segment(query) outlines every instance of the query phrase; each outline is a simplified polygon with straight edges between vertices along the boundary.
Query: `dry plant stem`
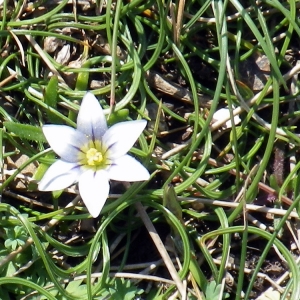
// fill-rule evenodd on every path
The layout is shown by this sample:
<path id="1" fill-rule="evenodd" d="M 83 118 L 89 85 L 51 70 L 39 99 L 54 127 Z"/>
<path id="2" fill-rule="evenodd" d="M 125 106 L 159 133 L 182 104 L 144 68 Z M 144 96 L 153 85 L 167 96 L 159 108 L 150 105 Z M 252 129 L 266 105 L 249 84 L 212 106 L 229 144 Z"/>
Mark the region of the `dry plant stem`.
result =
<path id="1" fill-rule="evenodd" d="M 14 18 L 16 19 L 14 20 L 19 20 L 20 16 L 25 12 L 25 8 L 27 5 L 27 1 L 23 1 L 23 3 L 22 3 L 18 13 Z"/>
<path id="2" fill-rule="evenodd" d="M 8 30 L 15 40 L 20 50 L 22 65 L 25 66 L 25 56 L 24 49 L 22 44 L 17 36 L 18 35 L 15 35 L 13 31 L 9 30 Z"/>
<path id="3" fill-rule="evenodd" d="M 9 82 L 16 77 L 17 77 L 17 73 L 15 73 L 11 74 L 11 75 L 0 82 L 0 87 L 4 86 L 5 85 Z"/>
<path id="4" fill-rule="evenodd" d="M 55 261 L 56 259 L 56 263 L 65 269 L 70 269 L 71 267 L 70 265 L 65 263 L 66 257 L 64 256 L 60 256 L 63 258 L 58 257 L 57 254 L 59 253 L 58 250 L 52 250 L 48 252 Z M 38 259 L 38 257 L 35 257 L 37 258 L 31 260 L 26 264 L 22 266 L 15 272 L 10 276 L 14 277 L 18 275 L 26 270 L 32 266 Z"/>
<path id="5" fill-rule="evenodd" d="M 49 68 L 53 74 L 57 76 L 60 82 L 65 83 L 64 79 L 61 77 L 59 73 L 55 68 L 51 62 L 45 54 L 44 52 L 38 44 L 33 38 L 33 37 L 29 35 L 25 35 L 25 36 L 32 45 L 34 48 L 38 53 L 42 59 Z"/>
<path id="6" fill-rule="evenodd" d="M 1 84 L 5 82 L 6 84 L 9 80 L 8 79 L 12 77 L 14 78 L 15 77 L 22 79 L 22 76 L 19 74 L 14 70 L 7 66 L 7 70 L 8 70 L 11 76 L 10 75 L 7 79 L 3 80 L 0 84 L 0 88 L 2 86 Z M 36 97 L 40 99 L 43 99 L 43 95 L 42 93 L 37 91 L 31 87 L 28 87 L 28 92 L 35 96 Z M 8 80 L 7 82 L 5 81 Z"/>
<path id="7" fill-rule="evenodd" d="M 157 269 L 159 266 L 163 265 L 164 262 L 163 259 L 161 259 L 154 264 L 153 263 L 146 268 L 143 269 L 145 270 L 140 271 L 139 274 L 144 275 L 146 275 L 155 270 L 157 270 Z"/>
<path id="8" fill-rule="evenodd" d="M 299 73 L 300 69 L 300 65 L 297 65 L 294 67 L 288 72 L 284 75 L 283 76 L 284 81 L 286 81 L 290 79 L 294 74 Z M 224 123 L 230 119 L 230 118 L 227 117 L 212 124 L 211 126 L 211 130 L 213 131 L 221 127 Z M 255 104 L 258 99 L 262 93 L 262 91 L 258 93 L 248 101 L 247 100 L 246 105 L 250 107 L 254 104 Z M 241 106 L 233 110 L 233 116 L 239 115 L 245 109 Z M 282 129 L 278 128 L 277 127 L 276 132 L 279 135 L 286 136 L 286 134 Z M 260 118 L 258 119 L 265 124 L 263 125 L 270 130 L 271 125 L 267 123 L 263 120 Z M 271 85 L 268 89 L 266 93 L 266 95 L 271 93 L 273 90 L 273 86 Z"/>
<path id="9" fill-rule="evenodd" d="M 160 282 L 162 282 L 173 285 L 175 282 L 171 280 L 166 279 L 161 277 L 149 275 L 144 275 L 140 274 L 130 273 L 119 272 L 117 273 L 110 273 L 111 278 L 112 277 L 121 278 L 128 278 L 144 280 L 150 280 Z M 102 274 L 101 273 L 97 273 L 99 274 L 98 277 L 101 277 Z M 93 276 L 95 274 L 92 274 L 92 278 Z"/>
<path id="10" fill-rule="evenodd" d="M 123 270 L 130 270 L 145 269 L 155 269 L 163 263 L 163 261 L 164 260 L 160 259 L 159 260 L 151 262 L 140 263 L 136 264 L 128 264 L 124 266 Z M 119 270 L 120 266 L 118 265 L 114 266 L 110 266 L 112 267 L 110 268 L 112 271 L 117 270 Z"/>
<path id="11" fill-rule="evenodd" d="M 276 280 L 276 284 L 279 285 L 286 281 L 287 281 L 288 277 L 290 276 L 290 272 L 288 271 L 286 271 L 283 275 Z M 266 292 L 269 291 L 274 290 L 274 289 L 272 286 L 266 290 Z M 300 260 L 300 257 L 298 257 L 295 263 L 298 265 Z"/>
<path id="12" fill-rule="evenodd" d="M 178 275 L 178 274 L 174 266 L 170 257 L 163 244 L 150 219 L 146 212 L 145 208 L 143 206 L 139 201 L 135 205 L 137 210 L 147 229 L 150 235 L 160 254 L 163 259 L 168 270 L 177 287 L 177 288 L 181 295 L 182 299 L 186 299 L 186 290 L 183 283 Z"/>
<path id="13" fill-rule="evenodd" d="M 179 0 L 177 14 L 176 26 L 175 31 L 176 29 L 175 38 L 175 43 L 178 47 L 179 46 L 180 40 L 180 38 L 182 26 L 183 17 L 185 4 L 185 0 Z"/>
<path id="14" fill-rule="evenodd" d="M 240 103 L 242 108 L 246 111 L 249 112 L 250 108 L 246 103 L 245 101 L 239 92 L 238 87 L 237 89 L 236 81 L 234 76 L 233 71 L 231 67 L 230 59 L 228 54 L 227 52 L 226 65 L 227 71 L 230 83 L 231 83 L 231 87 L 235 96 L 236 96 Z M 257 119 L 257 115 L 254 113 L 253 112 L 252 118 L 254 119 L 263 126 L 264 126 L 264 122 L 260 122 L 259 117 Z"/>
<path id="15" fill-rule="evenodd" d="M 189 203 L 198 203 L 196 202 L 202 203 L 206 205 L 211 205 L 225 207 L 232 208 L 236 208 L 239 204 L 240 203 L 228 202 L 230 201 L 214 200 L 204 198 L 188 197 L 177 196 L 179 197 L 177 197 L 179 201 L 183 201 Z M 287 210 L 284 209 L 270 208 L 263 206 L 256 205 L 252 204 L 246 204 L 246 209 L 250 211 L 252 211 L 264 213 L 268 213 L 282 216 L 287 214 Z M 111 199 L 116 199 L 120 198 L 123 194 L 110 194 L 109 197 Z M 297 213 L 295 212 L 291 212 L 289 216 L 292 218 L 300 219 Z"/>
<path id="16" fill-rule="evenodd" d="M 193 104 L 193 100 L 192 102 L 193 97 L 191 93 L 186 89 L 162 77 L 159 73 L 151 71 L 147 71 L 145 74 L 147 81 L 148 82 L 150 86 L 163 93 L 172 96 L 177 99 L 184 102 L 189 104 Z M 198 94 L 198 98 L 200 107 L 210 107 L 211 103 L 211 99 L 207 96 L 200 94 Z"/>
<path id="17" fill-rule="evenodd" d="M 261 190 L 263 190 L 268 193 L 271 194 L 277 195 L 276 191 L 270 187 L 265 184 L 261 182 L 258 185 Z M 215 167 L 221 167 L 225 165 L 221 163 L 220 163 L 213 159 L 209 158 L 208 163 Z M 292 200 L 287 197 L 282 195 L 280 200 L 285 203 L 285 204 L 290 205 L 293 203 Z M 230 169 L 229 172 L 231 174 L 235 176 L 236 176 L 237 173 L 235 169 Z M 240 172 L 240 178 L 247 179 L 248 177 L 248 176 Z M 203 155 L 199 155 L 200 160 L 202 156 Z"/>
<path id="18" fill-rule="evenodd" d="M 170 134 L 175 133 L 180 131 L 185 130 L 191 126 L 183 126 L 181 127 L 180 127 L 166 131 L 162 131 L 156 134 L 158 135 L 155 136 L 159 137 L 163 137 Z M 151 134 L 152 135 L 148 135 L 147 138 L 148 140 L 152 139 L 153 135 Z"/>
<path id="19" fill-rule="evenodd" d="M 240 204 L 238 203 L 230 202 L 217 200 L 203 199 L 201 198 L 183 197 L 178 196 L 179 201 L 183 201 L 187 203 L 198 203 L 196 202 L 202 203 L 208 205 L 220 206 L 222 207 L 235 208 Z M 260 206 L 251 204 L 246 204 L 246 209 L 252 211 L 264 213 L 268 213 L 276 215 L 280 215 L 283 216 L 287 214 L 287 210 L 282 209 L 270 208 L 264 206 Z M 294 218 L 299 219 L 299 215 L 295 212 L 291 212 L 289 216 L 290 218 Z"/>
<path id="20" fill-rule="evenodd" d="M 197 285 L 196 281 L 192 275 L 191 271 L 188 278 L 188 281 L 192 283 L 193 290 L 192 288 L 192 290 L 194 294 L 197 298 L 199 300 L 203 300 L 203 298 L 200 291 L 198 284 Z"/>
<path id="21" fill-rule="evenodd" d="M 111 256 L 111 260 L 115 259 L 118 255 L 124 251 L 125 247 L 126 246 L 121 247 L 121 249 L 115 253 L 114 252 L 117 247 L 121 242 L 126 235 L 126 233 L 121 233 L 111 245 L 109 250 L 111 254 L 113 253 L 115 254 Z"/>
<path id="22" fill-rule="evenodd" d="M 43 97 L 43 94 L 37 91 L 31 87 L 29 87 L 28 90 L 28 92 L 39 99 L 43 99 L 44 95 Z"/>
<path id="23" fill-rule="evenodd" d="M 257 227 L 264 231 L 267 229 L 267 226 L 255 218 L 250 214 L 247 214 L 247 220 L 253 224 Z"/>
<path id="24" fill-rule="evenodd" d="M 233 202 L 238 203 L 242 202 L 243 200 L 244 202 L 244 199 L 246 191 L 250 176 L 251 176 L 250 174 L 254 172 L 257 168 L 257 165 L 254 165 L 254 166 L 251 170 L 247 177 L 245 179 L 245 183 L 240 190 L 238 194 L 235 198 Z"/>
<path id="25" fill-rule="evenodd" d="M 172 149 L 166 152 L 161 156 L 161 160 L 165 160 L 170 157 L 180 152 L 184 149 L 188 147 L 191 143 L 191 138 L 190 140 L 182 144 L 178 145 L 177 145 Z"/>
<path id="26" fill-rule="evenodd" d="M 286 260 L 279 250 L 276 245 L 273 245 L 273 248 L 276 253 L 280 259 L 282 261 L 286 263 L 288 262 Z"/>
<path id="27" fill-rule="evenodd" d="M 226 278 L 226 271 L 225 269 L 222 275 L 223 279 L 222 277 L 220 292 L 219 291 L 219 296 L 218 300 L 222 300 L 223 298 L 225 288 Z M 225 265 L 227 265 L 229 261 L 230 254 L 231 248 L 230 244 L 229 246 L 229 250 L 227 254 L 226 261 Z"/>
<path id="28" fill-rule="evenodd" d="M 38 258 L 34 259 L 33 259 L 29 261 L 27 261 L 29 262 L 19 268 L 19 269 L 10 276 L 15 277 L 17 276 L 29 268 L 36 262 Z"/>
<path id="29" fill-rule="evenodd" d="M 126 246 L 121 247 L 118 251 L 114 253 L 115 252 L 114 251 L 121 241 L 126 235 L 125 233 L 121 234 L 120 234 L 113 244 L 110 246 L 109 253 L 113 253 L 115 254 L 110 256 L 112 257 L 110 259 L 111 261 L 117 257 L 122 253 L 123 253 L 126 247 Z M 94 272 L 99 272 L 101 269 L 103 265 L 103 261 L 101 260 L 94 270 Z M 92 284 L 95 282 L 96 278 L 91 278 L 91 282 Z"/>
<path id="30" fill-rule="evenodd" d="M 170 296 L 169 295 L 168 300 L 177 300 L 179 295 L 178 296 L 178 291 L 176 291 L 173 293 L 174 294 Z"/>
<path id="31" fill-rule="evenodd" d="M 299 74 L 295 74 L 292 78 L 291 83 L 290 92 L 293 96 L 294 95 L 298 94 L 299 90 L 298 84 L 298 80 Z M 289 149 L 293 151 L 291 151 L 292 155 L 289 157 L 290 171 L 291 172 L 293 171 L 296 165 L 296 158 L 294 148 L 295 150 L 295 145 L 289 143 Z M 299 117 L 294 117 L 291 119 L 290 117 L 288 121 L 289 126 L 291 126 L 296 123 L 299 122 Z M 295 102 L 290 102 L 289 104 L 289 108 L 288 113 L 291 114 L 295 111 Z M 298 95 L 295 100 L 298 100 L 299 102 L 300 98 Z M 299 65 L 300 63 L 300 62 L 298 59 L 296 64 Z"/>
<path id="32" fill-rule="evenodd" d="M 76 24 L 78 22 L 77 11 L 77 1 L 76 0 L 72 0 L 73 7 L 73 11 L 75 22 Z"/>
<path id="33" fill-rule="evenodd" d="M 297 246 L 300 245 L 300 221 L 298 220 L 296 220 L 295 228 L 297 236 L 297 240 L 298 242 Z M 299 250 L 300 252 L 300 248 L 299 246 Z"/>
<path id="34" fill-rule="evenodd" d="M 292 227 L 290 221 L 286 221 L 286 224 L 293 238 L 296 245 L 297 245 L 298 251 L 300 250 L 300 244 L 298 238 L 297 238 L 293 228 Z M 296 220 L 296 225 L 299 225 L 299 219 L 298 222 Z"/>
<path id="35" fill-rule="evenodd" d="M 233 72 L 231 68 L 229 55 L 227 53 L 227 59 L 226 63 L 227 67 L 227 70 L 229 77 L 232 89 L 233 89 L 234 94 L 237 98 L 238 99 L 241 106 L 237 108 L 247 111 L 245 112 L 249 112 L 250 110 L 250 108 L 243 98 L 239 92 L 238 87 L 237 89 L 236 83 Z M 253 113 L 252 116 L 252 118 L 260 124 L 260 125 L 269 130 L 271 129 L 271 124 L 270 124 L 265 121 L 255 113 Z M 278 128 L 277 127 L 276 132 L 280 135 L 284 135 L 285 137 L 286 133 L 285 132 Z M 253 102 L 250 104 L 254 104 Z M 212 125 L 213 126 L 215 123 Z"/>
<path id="36" fill-rule="evenodd" d="M 225 286 L 226 282 L 226 278 L 225 274 L 224 274 L 221 284 L 221 289 L 219 293 L 219 297 L 218 300 L 221 300 L 225 298 L 223 298 Z"/>
<path id="37" fill-rule="evenodd" d="M 20 253 L 28 247 L 33 244 L 33 239 L 30 237 L 29 237 L 24 245 L 19 247 L 14 251 L 12 252 L 3 259 L 0 262 L 0 268 L 1 268 L 7 263 L 12 260 Z M 61 219 L 51 219 L 46 225 L 41 227 L 41 231 L 42 230 L 46 232 L 47 231 L 61 221 L 59 220 Z M 80 199 L 80 196 L 77 196 L 74 200 L 67 205 L 66 208 L 74 207 Z M 67 215 L 69 211 L 65 211 L 64 213 L 63 211 L 63 215 Z"/>
<path id="38" fill-rule="evenodd" d="M 182 150 L 186 148 L 191 144 L 192 140 L 190 138 L 190 140 L 183 144 L 181 144 L 170 150 L 162 155 L 162 159 L 166 159 L 169 157 L 178 153 Z M 288 81 L 291 77 L 300 72 L 300 64 L 294 67 L 282 77 L 285 79 L 283 80 Z M 227 118 L 222 119 L 214 123 L 210 126 L 211 131 L 214 131 L 223 126 L 230 118 L 231 117 L 227 117 Z M 247 102 L 246 103 L 247 107 L 251 107 L 257 100 L 260 96 L 262 92 L 261 92 L 257 94 Z M 241 114 L 244 109 L 240 106 L 233 110 L 233 116 L 235 116 Z M 263 126 L 269 130 L 270 130 L 271 125 L 267 123 L 262 119 L 257 116 L 259 121 L 263 124 Z M 277 135 L 286 136 L 286 134 L 282 129 L 278 128 L 276 130 Z M 271 93 L 274 87 L 270 86 L 266 93 L 267 94 Z"/>
<path id="39" fill-rule="evenodd" d="M 268 281 L 274 287 L 280 292 L 283 293 L 284 289 L 280 286 L 267 275 L 263 273 L 259 272 L 257 275 L 257 276 L 262 278 Z M 236 264 L 227 263 L 226 266 L 227 269 L 236 270 L 240 270 L 239 266 L 235 265 Z M 248 268 L 244 268 L 244 273 L 249 274 L 250 274 L 253 272 L 252 270 Z M 214 263 L 217 264 L 221 264 L 221 261 L 217 259 L 213 259 Z"/>
<path id="40" fill-rule="evenodd" d="M 41 207 L 46 208 L 52 211 L 54 210 L 54 206 L 50 204 L 40 202 L 30 198 L 14 193 L 10 191 L 3 191 L 3 195 L 10 197 L 11 197 L 17 200 L 22 201 L 29 204 L 29 205 L 33 205 Z M 60 209 L 60 207 L 57 208 Z"/>
<path id="41" fill-rule="evenodd" d="M 269 194 L 272 194 L 277 196 L 277 194 L 275 190 L 265 184 L 261 182 L 260 181 L 258 185 L 261 190 L 263 190 Z M 175 154 L 179 148 L 182 149 L 186 147 L 188 145 L 184 144 L 177 147 L 175 152 L 175 148 L 162 155 L 161 159 L 164 160 L 166 155 L 168 157 Z M 225 165 L 211 158 L 209 158 L 208 161 L 209 164 L 215 167 L 220 167 L 225 166 Z M 293 203 L 292 200 L 287 197 L 283 195 L 282 195 L 280 200 L 285 203 L 285 204 L 290 205 Z M 237 173 L 235 169 L 230 169 L 228 172 L 233 175 L 236 176 Z M 240 172 L 239 176 L 241 177 L 239 178 L 247 179 L 247 175 L 244 174 Z M 199 159 L 203 158 L 202 157 L 202 155 L 198 155 Z M 171 151 L 174 150 L 174 153 L 171 154 Z"/>
<path id="42" fill-rule="evenodd" d="M 216 18 L 210 18 L 200 17 L 196 20 L 199 22 L 211 24 L 216 23 Z M 229 16 L 226 16 L 225 20 L 228 22 L 236 19 L 242 16 L 241 15 L 238 11 L 237 13 L 234 14 Z M 195 16 L 186 12 L 184 12 L 184 16 L 190 19 L 191 19 Z M 248 13 L 249 12 L 253 10 L 253 7 L 251 6 L 249 7 L 244 9 L 244 11 Z M 260 1 L 255 2 L 258 4 Z M 276 11 L 278 10 L 273 9 Z"/>
<path id="43" fill-rule="evenodd" d="M 175 31 L 176 25 L 175 8 L 175 4 L 171 2 L 170 3 L 169 9 L 170 13 L 170 20 L 169 18 L 167 19 L 171 25 L 173 30 L 173 40 L 176 41 L 176 29 Z"/>
<path id="44" fill-rule="evenodd" d="M 29 176 L 23 174 L 19 174 L 14 177 L 20 179 L 27 181 L 25 182 L 32 182 L 37 183 L 38 181 Z M 73 194 L 78 194 L 78 191 L 73 188 L 65 188 L 63 191 Z M 9 175 L 10 176 L 14 174 L 17 170 L 18 169 L 13 169 L 11 170 L 4 170 L 3 174 L 5 175 Z"/>

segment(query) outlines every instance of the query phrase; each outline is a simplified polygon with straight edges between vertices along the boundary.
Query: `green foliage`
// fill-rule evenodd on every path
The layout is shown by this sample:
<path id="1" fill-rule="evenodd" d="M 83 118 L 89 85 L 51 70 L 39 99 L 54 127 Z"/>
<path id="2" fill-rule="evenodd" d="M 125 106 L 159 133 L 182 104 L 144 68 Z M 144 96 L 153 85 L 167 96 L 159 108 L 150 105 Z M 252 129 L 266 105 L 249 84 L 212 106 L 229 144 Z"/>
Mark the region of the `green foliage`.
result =
<path id="1" fill-rule="evenodd" d="M 221 295 L 222 286 L 219 284 L 218 286 L 217 283 L 214 281 L 212 281 L 208 283 L 205 291 L 205 295 L 207 300 L 219 300 L 220 298 L 220 293 Z M 227 293 L 225 293 L 222 297 L 221 299 L 225 299 L 229 298 L 230 295 Z"/>
<path id="2" fill-rule="evenodd" d="M 40 127 L 33 126 L 28 124 L 22 124 L 14 122 L 7 121 L 3 123 L 3 124 L 7 130 L 15 135 L 20 138 L 23 139 L 31 141 L 42 142 L 46 142 L 45 136 L 44 135 Z"/>
<path id="3" fill-rule="evenodd" d="M 6 233 L 7 238 L 5 241 L 4 245 L 9 251 L 13 251 L 17 249 L 17 247 L 22 246 L 23 246 L 28 238 L 28 235 L 24 227 L 20 226 L 16 226 L 12 228 L 11 227 L 7 228 L 4 229 Z"/>
<path id="4" fill-rule="evenodd" d="M 130 280 L 126 280 L 122 278 L 115 278 L 110 284 L 106 286 L 106 291 L 104 291 L 101 295 L 102 299 L 126 300 L 131 300 L 135 299 L 144 292 L 143 290 L 132 284 Z"/>
<path id="5" fill-rule="evenodd" d="M 59 86 L 58 85 L 58 77 L 56 76 L 52 76 L 49 81 L 44 93 L 44 102 L 50 107 L 54 109 L 57 109 L 58 95 Z M 46 113 L 50 122 L 55 124 L 59 124 L 61 123 L 61 119 L 51 111 L 47 108 Z"/>
<path id="6" fill-rule="evenodd" d="M 282 285 L 281 299 L 300 299 L 300 270 L 294 259 L 300 254 L 289 247 L 292 243 L 299 244 L 285 228 L 290 214 L 297 220 L 300 212 L 299 139 L 298 121 L 300 114 L 298 73 L 299 5 L 297 1 L 262 0 L 258 6 L 252 1 L 178 1 L 142 0 L 120 1 L 85 1 L 91 5 L 63 0 L 54 5 L 47 1 L 30 1 L 24 8 L 24 0 L 3 1 L 1 6 L 0 119 L 3 128 L 0 132 L 1 153 L 0 254 L 0 299 L 70 299 L 74 300 L 97 299 L 167 299 L 179 291 L 173 283 L 158 284 L 149 280 L 139 283 L 110 275 L 115 272 L 144 272 L 139 268 L 128 271 L 127 265 L 138 258 L 145 264 L 158 259 L 151 240 L 145 238 L 144 225 L 135 208 L 137 201 L 146 207 L 149 218 L 159 230 L 164 243 L 170 240 L 167 248 L 172 259 L 180 260 L 180 269 L 175 262 L 180 280 L 188 280 L 188 299 L 195 299 L 199 292 L 207 300 L 229 298 L 223 279 L 227 271 L 233 274 L 235 283 L 230 296 L 238 300 L 241 294 L 249 300 L 253 291 L 258 293 L 257 278 L 268 260 L 284 261 L 284 269 L 289 275 Z M 77 197 L 77 191 L 45 193 L 37 192 L 37 183 L 56 157 L 45 149 L 46 141 L 40 126 L 44 124 L 66 124 L 74 127 L 79 106 L 86 90 L 92 90 L 103 106 L 109 125 L 130 119 L 145 118 L 146 105 L 156 103 L 163 118 L 156 119 L 154 133 L 148 127 L 130 153 L 139 156 L 152 173 L 151 180 L 126 186 L 112 184 L 113 190 L 98 219 L 91 219 Z M 214 112 L 225 106 L 242 119 L 240 125 L 226 128 L 221 124 L 224 120 L 213 121 Z M 148 274 L 171 279 L 164 262 Z M 274 155 L 279 139 L 283 150 L 282 164 L 276 167 Z M 232 243 L 240 271 L 228 269 L 227 262 L 232 256 Z M 28 176 L 33 180 L 28 189 L 20 191 L 15 184 Z M 12 164 L 16 154 L 27 154 L 28 160 L 20 167 Z M 256 259 L 249 274 L 245 275 L 243 270 L 249 257 Z M 265 222 L 265 214 L 269 206 L 280 212 Z M 39 166 L 27 173 L 25 166 L 37 161 Z M 254 237 L 262 246 L 251 252 Z M 162 119 L 165 131 L 159 132 Z M 252 204 L 259 205 L 254 215 Z M 279 183 L 276 171 L 283 175 Z M 151 288 L 142 291 L 145 282 Z M 251 223 L 256 216 L 259 221 Z"/>
<path id="7" fill-rule="evenodd" d="M 129 115 L 129 110 L 127 109 L 122 109 L 120 110 L 112 112 L 114 113 L 109 114 L 107 121 L 108 126 L 111 126 L 119 122 L 126 121 Z"/>
<path id="8" fill-rule="evenodd" d="M 79 298 L 85 299 L 87 294 L 86 284 L 83 284 L 83 280 L 72 280 L 65 286 L 65 290 L 67 294 L 60 294 L 58 289 L 55 288 L 55 286 L 49 289 L 49 292 L 58 300 L 68 300 L 73 298 L 76 299 L 81 299 Z M 43 296 L 38 299 L 44 300 L 43 299 L 47 300 L 47 298 Z"/>
<path id="9" fill-rule="evenodd" d="M 75 89 L 81 91 L 87 91 L 88 89 L 89 75 L 91 74 L 87 71 L 81 71 L 77 76 L 76 85 Z M 83 69 L 89 69 L 91 64 L 90 61 L 86 61 L 82 66 Z"/>

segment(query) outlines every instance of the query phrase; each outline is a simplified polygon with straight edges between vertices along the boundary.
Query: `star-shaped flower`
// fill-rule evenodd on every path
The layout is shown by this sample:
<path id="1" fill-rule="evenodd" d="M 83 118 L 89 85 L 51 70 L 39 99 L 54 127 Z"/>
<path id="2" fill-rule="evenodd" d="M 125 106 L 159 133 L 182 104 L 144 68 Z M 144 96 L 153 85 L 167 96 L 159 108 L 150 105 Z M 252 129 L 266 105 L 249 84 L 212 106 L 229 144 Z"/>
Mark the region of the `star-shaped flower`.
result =
<path id="1" fill-rule="evenodd" d="M 105 116 L 99 103 L 92 93 L 87 93 L 84 97 L 80 108 L 77 120 L 77 129 L 68 126 L 60 125 L 44 125 L 42 129 L 47 140 L 55 153 L 59 155 L 61 159 L 52 164 L 43 177 L 39 184 L 39 191 L 49 191 L 60 190 L 78 182 L 79 191 L 83 201 L 89 212 L 94 218 L 99 215 L 108 196 L 109 192 L 109 180 L 126 181 L 130 182 L 148 180 L 150 176 L 146 168 L 135 159 L 126 154 L 131 148 L 146 126 L 146 120 L 141 120 L 122 122 L 116 124 L 108 129 Z"/>

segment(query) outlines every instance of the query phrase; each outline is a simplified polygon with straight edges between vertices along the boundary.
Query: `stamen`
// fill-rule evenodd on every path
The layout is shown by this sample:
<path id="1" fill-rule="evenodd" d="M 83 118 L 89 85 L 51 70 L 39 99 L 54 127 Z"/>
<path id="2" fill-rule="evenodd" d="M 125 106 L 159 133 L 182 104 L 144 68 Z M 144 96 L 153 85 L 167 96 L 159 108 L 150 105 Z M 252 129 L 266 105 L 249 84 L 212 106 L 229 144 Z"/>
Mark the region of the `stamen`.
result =
<path id="1" fill-rule="evenodd" d="M 87 151 L 86 156 L 87 160 L 87 164 L 91 166 L 97 166 L 101 164 L 103 160 L 103 156 L 101 152 L 94 148 L 91 148 Z"/>

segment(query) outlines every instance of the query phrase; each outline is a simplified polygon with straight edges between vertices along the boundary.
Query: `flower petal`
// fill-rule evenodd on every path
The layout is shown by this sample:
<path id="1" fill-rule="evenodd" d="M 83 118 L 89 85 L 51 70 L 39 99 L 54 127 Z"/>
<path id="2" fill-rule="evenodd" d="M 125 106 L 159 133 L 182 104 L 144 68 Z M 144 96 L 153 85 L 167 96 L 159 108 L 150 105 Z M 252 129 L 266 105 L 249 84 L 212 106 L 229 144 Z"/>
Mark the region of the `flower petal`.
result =
<path id="1" fill-rule="evenodd" d="M 120 157 L 124 155 L 129 151 L 144 129 L 147 123 L 147 120 L 138 120 L 134 121 L 121 122 L 116 124 L 109 128 L 103 137 L 103 143 L 109 150 L 109 158 L 114 159 Z"/>
<path id="2" fill-rule="evenodd" d="M 41 191 L 51 191 L 60 190 L 65 188 L 71 185 L 77 181 L 81 172 L 80 168 L 77 164 L 73 163 L 66 162 L 62 160 L 58 160 L 53 164 L 51 165 L 38 185 L 38 189 Z"/>
<path id="3" fill-rule="evenodd" d="M 147 180 L 151 177 L 147 169 L 139 162 L 134 158 L 128 155 L 125 155 L 115 160 L 114 161 L 111 167 L 109 168 L 108 173 L 110 179 L 120 181 L 129 181 L 127 182 L 140 181 Z"/>
<path id="4" fill-rule="evenodd" d="M 104 205 L 109 193 L 109 184 L 107 172 L 103 171 L 94 172 L 93 170 L 88 170 L 82 174 L 79 179 L 79 190 L 81 197 L 89 212 L 94 218 L 98 217 Z"/>
<path id="5" fill-rule="evenodd" d="M 88 92 L 84 97 L 80 108 L 77 120 L 77 129 L 82 132 L 86 135 L 94 140 L 100 140 L 106 131 L 107 127 L 106 119 L 101 106 L 96 98 L 92 93 Z"/>
<path id="6" fill-rule="evenodd" d="M 45 136 L 48 142 L 55 153 L 59 155 L 62 159 L 68 162 L 78 162 L 78 153 L 80 149 L 83 145 L 87 144 L 88 141 L 86 136 L 82 133 L 75 129 L 71 127 L 62 125 L 44 125 L 42 128 Z"/>

